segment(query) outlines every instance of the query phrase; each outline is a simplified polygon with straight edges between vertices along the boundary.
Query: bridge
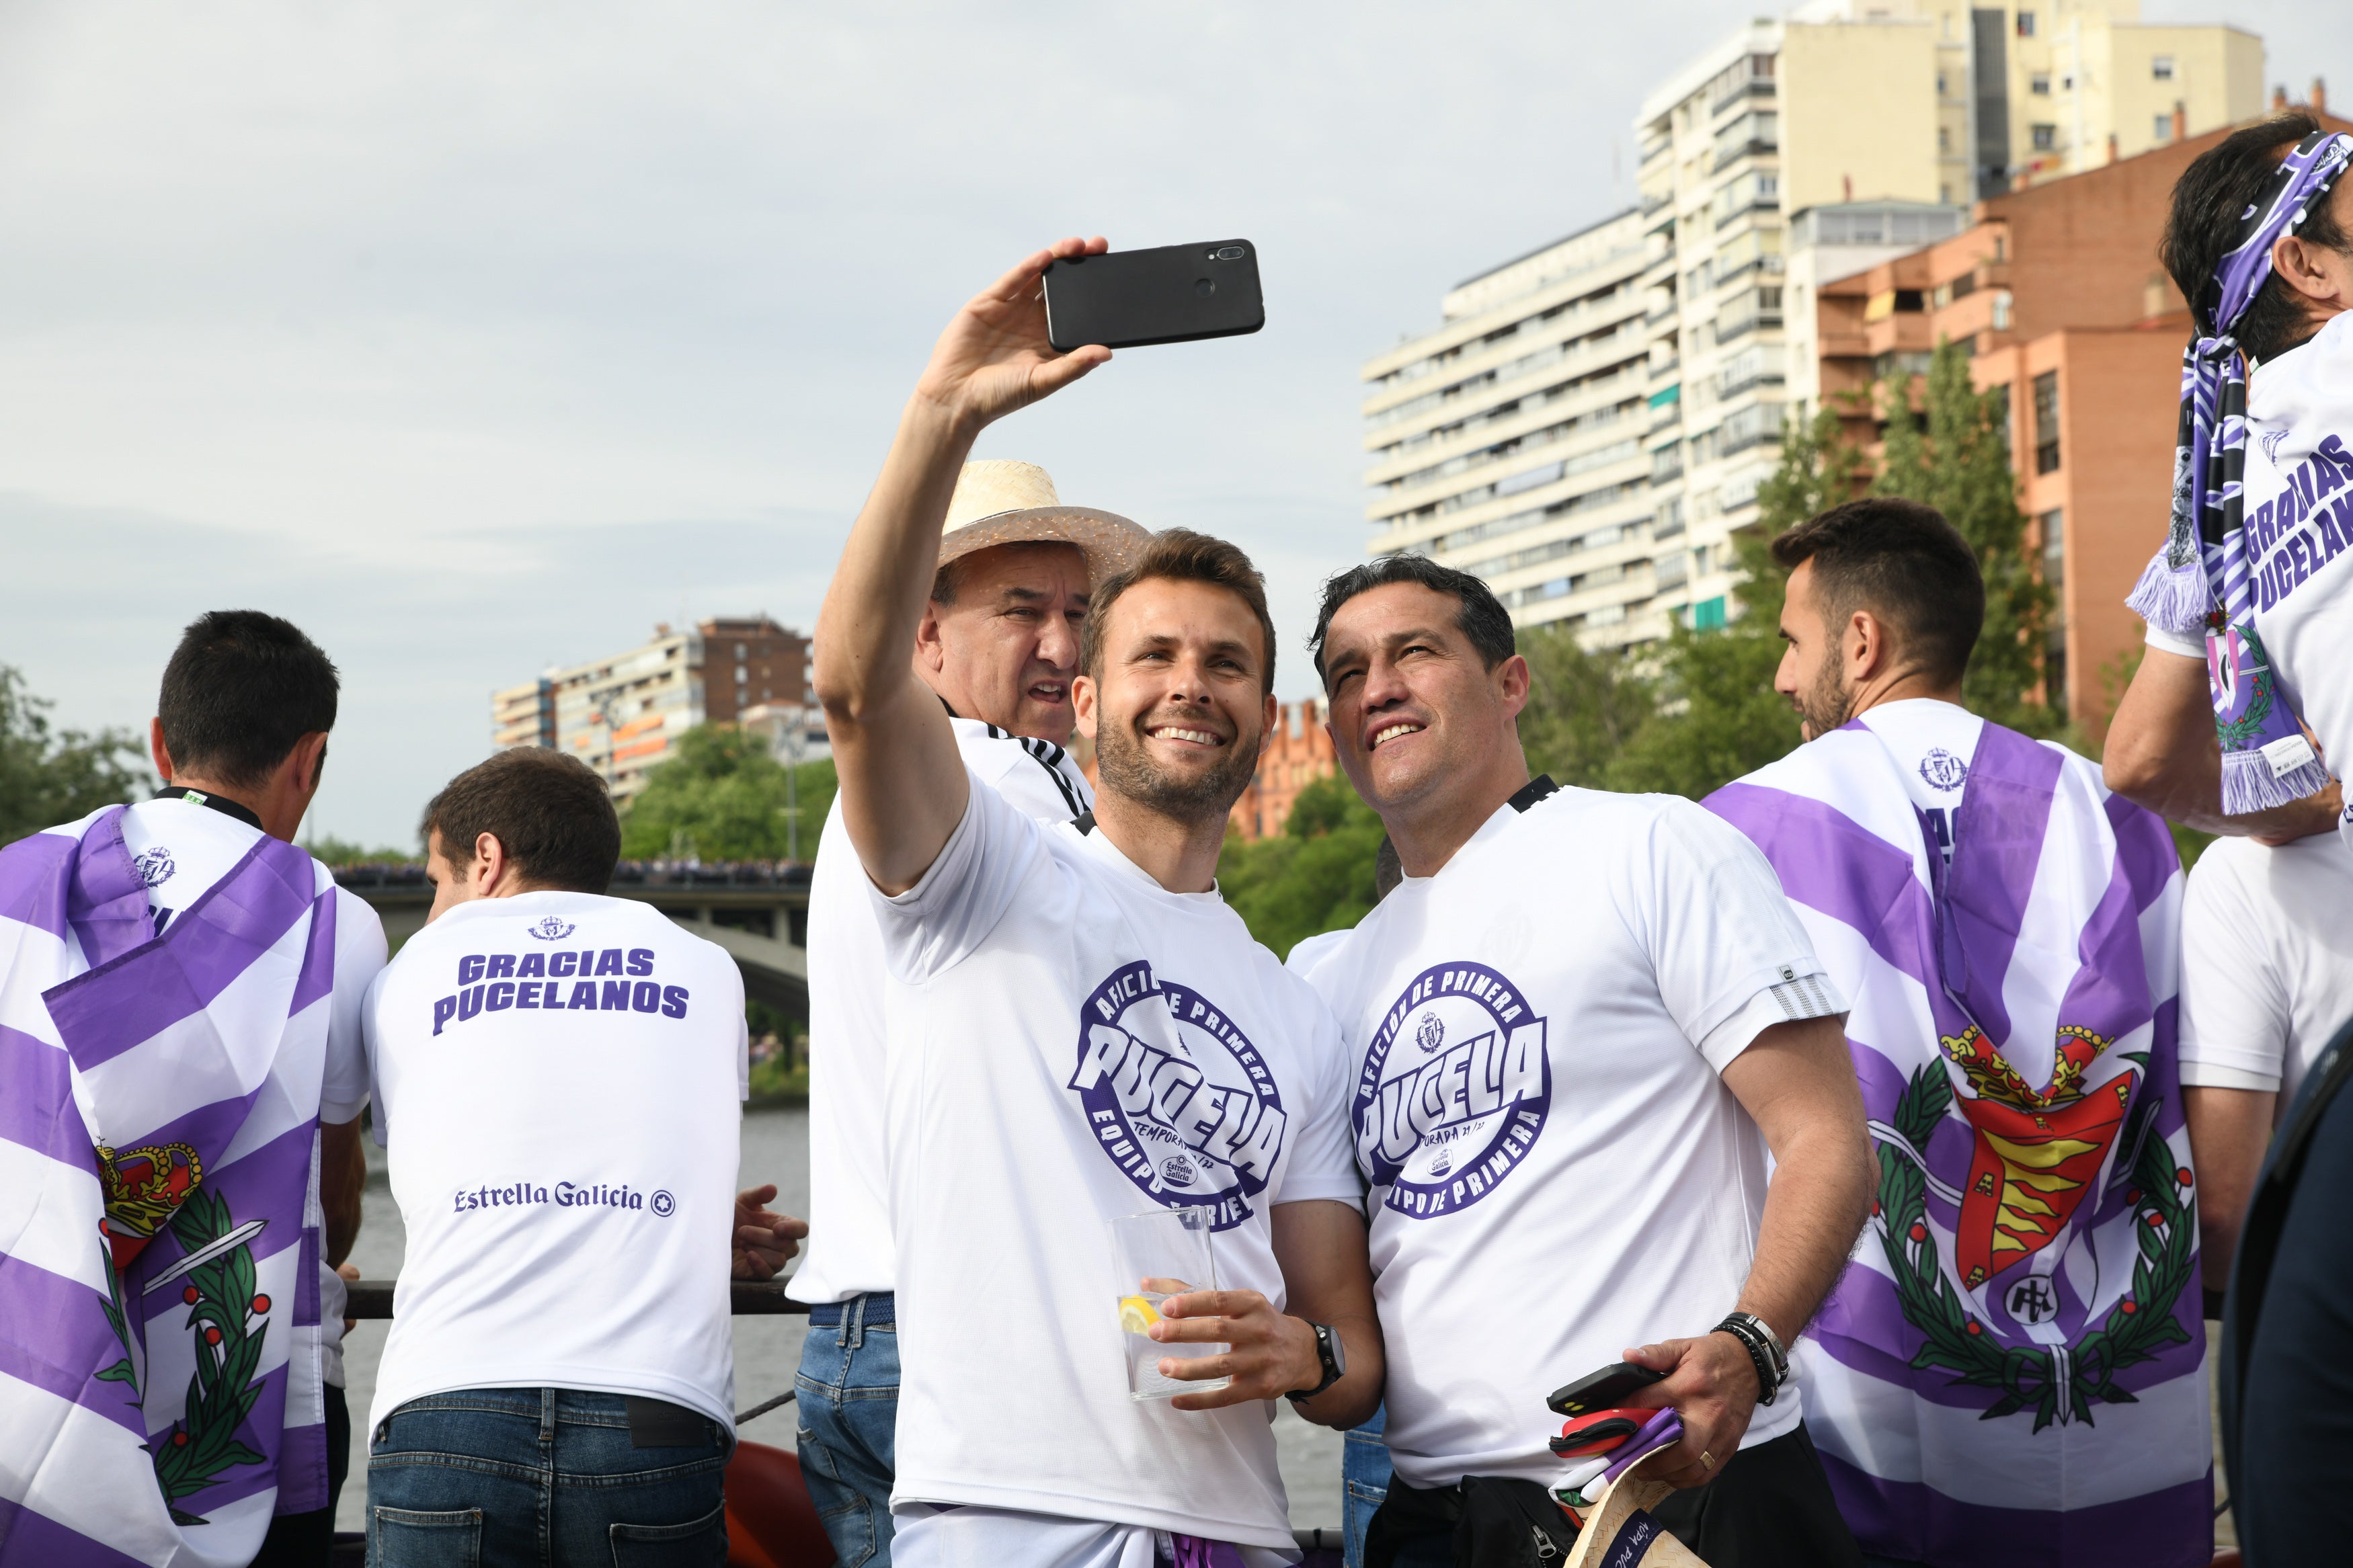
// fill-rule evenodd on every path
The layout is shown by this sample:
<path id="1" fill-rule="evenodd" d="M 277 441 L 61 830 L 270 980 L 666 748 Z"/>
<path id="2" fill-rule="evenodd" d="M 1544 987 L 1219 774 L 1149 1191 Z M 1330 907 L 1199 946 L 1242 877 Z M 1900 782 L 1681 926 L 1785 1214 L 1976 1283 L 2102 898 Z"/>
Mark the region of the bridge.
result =
<path id="1" fill-rule="evenodd" d="M 770 865 L 756 863 L 708 867 L 654 862 L 623 862 L 608 891 L 611 895 L 649 903 L 685 929 L 727 950 L 742 972 L 747 997 L 803 1021 L 807 1018 L 807 921 L 809 867 L 804 864 Z M 434 893 L 422 864 L 354 866 L 336 869 L 337 881 L 375 909 L 394 952 L 423 927 Z"/>

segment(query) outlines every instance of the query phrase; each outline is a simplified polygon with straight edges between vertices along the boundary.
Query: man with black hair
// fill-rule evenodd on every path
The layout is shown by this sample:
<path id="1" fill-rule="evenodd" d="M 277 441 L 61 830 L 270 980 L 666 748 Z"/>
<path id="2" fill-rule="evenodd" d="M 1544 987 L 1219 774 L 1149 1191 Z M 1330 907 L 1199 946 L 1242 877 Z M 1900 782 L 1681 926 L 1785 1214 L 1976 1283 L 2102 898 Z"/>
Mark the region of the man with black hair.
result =
<path id="1" fill-rule="evenodd" d="M 607 897 L 621 836 L 603 780 L 574 757 L 528 746 L 501 752 L 452 780 L 427 807 L 421 826 L 435 897 L 427 922 L 368 992 L 364 1031 L 375 1118 L 407 1236 L 396 1314 L 384 1351 L 371 1419 L 368 1544 L 371 1563 L 456 1560 L 496 1565 L 649 1559 L 718 1563 L 726 1552 L 721 1476 L 733 1439 L 730 1302 L 721 1251 L 733 1246 L 738 1273 L 768 1271 L 790 1255 L 796 1223 L 757 1210 L 768 1189 L 735 1195 L 740 1104 L 749 1087 L 743 981 L 730 957 L 641 901 Z"/>
<path id="2" fill-rule="evenodd" d="M 367 1097 L 359 1010 L 386 951 L 377 917 L 292 841 L 316 793 L 339 698 L 335 666 L 290 622 L 257 611 L 218 611 L 191 623 L 165 668 L 150 740 L 164 786 L 152 800 L 105 809 L 0 849 L 0 1515 L 10 1547 L 44 1561 L 140 1559 L 324 1564 L 349 1438 L 341 1383 L 342 1280 L 334 1272 L 356 1236 L 364 1173 L 357 1121 Z"/>
<path id="3" fill-rule="evenodd" d="M 1563 788 L 1530 774 L 1515 727 L 1530 685 L 1508 613 L 1480 580 L 1413 554 L 1357 566 L 1326 583 L 1314 638 L 1338 761 L 1393 841 L 1404 879 L 1344 940 L 1316 955 L 1310 978 L 1342 1019 L 1359 1173 L 1370 1184 L 1377 1301 L 1390 1359 L 1385 1436 L 1397 1474 L 1367 1531 L 1363 1561 L 1376 1568 L 1525 1562 L 1533 1538 L 1563 1550 L 1608 1480 L 1602 1460 L 1556 1457 L 1549 1393 L 1621 1359 L 1665 1375 L 1620 1403 L 1676 1411 L 1683 1436 L 1658 1464 L 1677 1491 L 1654 1512 L 1715 1568 L 1858 1562 L 1811 1447 L 1787 1353 L 1839 1271 L 1864 1213 L 1870 1173 L 1861 1110 L 1836 1020 L 1844 1006 L 1761 855 L 1690 802 Z"/>
<path id="4" fill-rule="evenodd" d="M 1961 705 L 1962 680 L 1983 623 L 1983 579 L 1969 546 L 1937 511 L 1912 501 L 1875 497 L 1834 507 L 1771 541 L 1773 558 L 1790 571 L 1779 630 L 1788 645 L 1775 684 L 1797 711 L 1806 744 L 1704 803 L 1763 849 L 1851 1009 L 1844 1032 L 1881 1166 L 1868 1232 L 1798 1351 L 1811 1425 L 1841 1510 L 1873 1562 L 1996 1568 L 2025 1558 L 2122 1568 L 2193 1568 L 2211 1556 L 2210 1449 L 2191 1153 L 2179 1091 L 2175 1002 L 2181 882 L 2168 834 L 2156 816 L 2108 795 L 2089 761 L 1978 718 Z"/>
<path id="5" fill-rule="evenodd" d="M 2170 818 L 2207 831 L 2283 840 L 2328 828 L 2341 802 L 2322 759 L 2353 750 L 2353 607 L 2341 602 L 2353 565 L 2339 561 L 2353 540 L 2353 181 L 2341 177 L 2353 153 L 2353 137 L 2300 109 L 2234 132 L 2192 162 L 2177 184 L 2160 255 L 2192 310 L 2197 332 L 2187 353 L 2171 532 L 2128 602 L 2148 623 L 2147 651 L 2110 726 L 2103 761 L 2110 786 Z"/>

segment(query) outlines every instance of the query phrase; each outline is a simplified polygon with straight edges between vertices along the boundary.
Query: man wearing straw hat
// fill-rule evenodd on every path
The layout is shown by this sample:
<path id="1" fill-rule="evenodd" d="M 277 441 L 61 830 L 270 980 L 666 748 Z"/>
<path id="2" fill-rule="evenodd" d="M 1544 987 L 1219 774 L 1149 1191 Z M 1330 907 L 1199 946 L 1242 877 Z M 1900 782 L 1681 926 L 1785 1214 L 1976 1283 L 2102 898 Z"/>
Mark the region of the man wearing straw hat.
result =
<path id="1" fill-rule="evenodd" d="M 885 973 L 881 931 L 838 799 L 826 822 L 812 882 L 807 941 L 810 977 L 811 1242 L 788 1291 L 812 1307 L 799 1376 L 799 1457 L 821 1520 L 843 1565 L 890 1563 L 899 1373 L 894 1292 L 896 1271 L 884 1184 Z M 1092 805 L 1090 784 L 1064 749 L 1072 731 L 1071 687 L 1090 586 L 1124 567 L 1148 535 L 1134 521 L 1109 512 L 1061 504 L 1048 472 L 1027 462 L 984 460 L 965 463 L 951 499 L 928 601 L 915 632 L 912 670 L 945 707 L 964 764 L 1023 813 L 1045 821 L 1069 821 Z"/>
<path id="2" fill-rule="evenodd" d="M 828 591 L 817 631 L 816 683 L 835 746 L 846 829 L 868 879 L 891 973 L 887 1179 L 905 1370 L 896 1444 L 893 1558 L 904 1568 L 1017 1562 L 1029 1568 L 1269 1568 L 1295 1557 L 1267 1402 L 1290 1395 L 1308 1419 L 1345 1428 L 1370 1415 L 1383 1376 L 1336 1026 L 1309 987 L 1257 944 L 1215 889 L 1227 814 L 1250 778 L 1273 714 L 1274 637 L 1261 576 L 1233 544 L 1176 528 L 1151 538 L 1130 568 L 1094 584 L 1071 693 L 1080 728 L 1096 742 L 1102 794 L 1086 817 L 1049 828 L 1019 812 L 963 760 L 935 697 L 897 660 L 928 617 L 925 580 L 963 457 L 984 427 L 1109 360 L 1100 345 L 1058 353 L 1048 342 L 1040 279 L 1052 259 L 1103 253 L 1106 242 L 1069 239 L 1029 258 L 966 304 L 940 337 Z"/>

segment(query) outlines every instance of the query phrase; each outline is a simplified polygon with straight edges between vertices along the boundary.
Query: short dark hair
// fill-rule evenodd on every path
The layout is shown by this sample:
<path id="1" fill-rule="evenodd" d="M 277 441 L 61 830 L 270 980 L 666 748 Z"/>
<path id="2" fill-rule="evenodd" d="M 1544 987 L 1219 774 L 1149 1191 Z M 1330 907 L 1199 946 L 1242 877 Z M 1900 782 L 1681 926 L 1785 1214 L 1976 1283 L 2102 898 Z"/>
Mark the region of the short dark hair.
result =
<path id="1" fill-rule="evenodd" d="M 1261 575 L 1243 551 L 1227 541 L 1177 527 L 1152 535 L 1131 565 L 1093 588 L 1082 633 L 1080 668 L 1099 682 L 1103 631 L 1113 607 L 1125 592 L 1142 583 L 1155 580 L 1204 583 L 1225 589 L 1242 600 L 1253 613 L 1261 628 L 1264 655 L 1262 690 L 1272 690 L 1276 654 L 1276 637 Z"/>
<path id="2" fill-rule="evenodd" d="M 459 871 L 472 864 L 480 834 L 495 836 L 525 882 L 534 888 L 601 894 L 609 887 L 620 850 L 620 828 L 605 781 L 581 761 L 566 754 L 530 745 L 503 751 L 455 777 L 427 805 L 419 831 L 429 850 L 433 834 L 439 832 L 445 861 Z"/>
<path id="3" fill-rule="evenodd" d="M 164 672 L 156 711 L 174 769 L 232 787 L 261 784 L 305 734 L 331 731 L 337 714 L 339 673 L 322 651 L 290 622 L 258 610 L 208 612 L 188 626 Z"/>
<path id="4" fill-rule="evenodd" d="M 1915 661 L 1932 678 L 1949 683 L 1961 679 L 1983 626 L 1986 595 L 1979 565 L 1969 544 L 1939 511 L 1916 500 L 1873 496 L 1836 506 L 1788 529 L 1770 541 L 1771 556 L 1787 570 L 1812 560 L 1816 589 L 1827 625 L 1839 625 L 1855 609 L 1867 609 L 1892 625 L 1901 640 L 1898 654 Z"/>
<path id="5" fill-rule="evenodd" d="M 1324 647 L 1334 615 L 1348 601 L 1376 588 L 1400 583 L 1412 583 L 1458 599 L 1456 625 L 1472 645 L 1490 671 L 1516 652 L 1515 636 L 1510 615 L 1484 581 L 1474 575 L 1439 563 L 1419 553 L 1399 552 L 1341 572 L 1325 581 L 1316 624 L 1308 643 L 1320 678 L 1324 673 Z"/>
<path id="6" fill-rule="evenodd" d="M 2202 331 L 2219 303 L 2215 270 L 2232 247 L 2246 210 L 2262 203 L 2287 153 L 2305 138 L 2327 129 L 2313 110 L 2297 107 L 2233 132 L 2193 161 L 2176 183 L 2158 256 L 2197 315 Z M 2267 361 L 2307 340 L 2316 329 L 2302 299 L 2274 273 L 2262 282 L 2233 335 L 2243 352 L 2256 362 Z M 2346 252 L 2353 244 L 2336 220 L 2327 200 L 2313 202 L 2295 236 L 2324 248 Z"/>

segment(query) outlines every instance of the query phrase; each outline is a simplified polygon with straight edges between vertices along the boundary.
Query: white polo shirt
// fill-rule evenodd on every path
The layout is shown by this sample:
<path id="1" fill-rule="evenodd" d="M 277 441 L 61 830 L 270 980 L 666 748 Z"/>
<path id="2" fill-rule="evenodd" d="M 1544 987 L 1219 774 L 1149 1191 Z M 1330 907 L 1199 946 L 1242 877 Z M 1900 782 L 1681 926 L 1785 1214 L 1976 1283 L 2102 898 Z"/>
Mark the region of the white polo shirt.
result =
<path id="1" fill-rule="evenodd" d="M 807 932 L 809 980 L 810 1235 L 786 1293 L 814 1305 L 894 1289 L 896 1272 L 885 1183 L 886 1011 L 887 971 L 871 887 L 843 824 L 838 797 L 826 820 L 811 879 Z M 966 768 L 1026 814 L 1045 822 L 1067 821 L 1091 808 L 1093 796 L 1085 777 L 1061 747 L 1039 739 L 1016 736 L 979 721 L 950 720 Z"/>
<path id="2" fill-rule="evenodd" d="M 1403 1480 L 1427 1489 L 1481 1475 L 1549 1480 L 1561 1468 L 1546 1445 L 1559 1425 L 1544 1402 L 1554 1389 L 1619 1360 L 1625 1347 L 1706 1332 L 1735 1307 L 1754 1256 L 1768 1171 L 1763 1137 L 1718 1075 L 1768 1025 L 1844 1010 L 1768 863 L 1746 837 L 1687 800 L 1565 789 L 1520 811 L 1504 805 L 1434 877 L 1406 879 L 1313 967 L 1313 982 L 1337 1012 L 1352 1060 L 1351 1102 L 1357 1162 L 1371 1188 L 1371 1252 L 1388 1359 L 1386 1440 Z M 1795 1382 L 1755 1413 L 1743 1447 L 1781 1436 L 1802 1416 Z"/>
<path id="3" fill-rule="evenodd" d="M 1253 1547 L 1293 1544 L 1266 1403 L 1196 1413 L 1129 1398 L 1109 1220 L 1176 1205 L 1212 1209 L 1216 1284 L 1285 1300 L 1269 1223 L 1275 1205 L 1314 1198 L 1356 1204 L 1360 1188 L 1347 1145 L 1343 1057 L 1335 1024 L 1311 988 L 1283 970 L 1216 893 L 1171 894 L 1097 832 L 1039 825 L 976 777 L 964 818 L 923 880 L 898 899 L 874 893 L 890 969 L 908 989 L 905 1030 L 894 1038 L 889 1169 L 892 1219 L 898 1245 L 897 1322 L 902 1362 L 893 1501 L 974 1505 L 1177 1531 Z"/>
<path id="4" fill-rule="evenodd" d="M 388 1152 L 392 1191 L 406 1228 L 406 1249 L 369 1425 L 424 1395 L 463 1388 L 552 1386 L 666 1399 L 733 1426 L 729 1259 L 748 1045 L 741 976 L 730 956 L 640 901 L 548 890 L 459 904 L 411 938 L 370 989 L 365 1014 L 366 1050 L 375 1094 L 375 1134 Z"/>
<path id="5" fill-rule="evenodd" d="M 2188 880 L 2182 914 L 2179 1071 L 2184 1085 L 2278 1091 L 2277 1112 L 2284 1110 L 2310 1067 L 2339 1028 L 2353 1018 L 2353 855 L 2336 836 L 2321 836 L 2270 848 L 2242 837 L 2221 837 L 2203 850 Z"/>

